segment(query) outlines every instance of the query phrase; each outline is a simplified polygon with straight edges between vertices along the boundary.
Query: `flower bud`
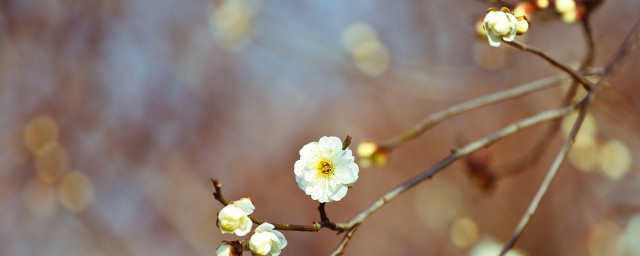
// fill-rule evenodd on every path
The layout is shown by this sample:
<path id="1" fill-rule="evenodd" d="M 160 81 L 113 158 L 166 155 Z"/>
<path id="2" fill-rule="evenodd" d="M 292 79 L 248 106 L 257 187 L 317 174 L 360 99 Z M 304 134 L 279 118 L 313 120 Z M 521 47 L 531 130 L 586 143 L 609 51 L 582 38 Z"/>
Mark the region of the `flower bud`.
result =
<path id="1" fill-rule="evenodd" d="M 380 167 L 385 165 L 387 161 L 389 151 L 380 147 L 376 144 L 372 142 L 363 142 L 358 145 L 357 153 L 360 159 L 360 164 L 364 167 L 368 167 L 372 165 Z"/>
<path id="2" fill-rule="evenodd" d="M 527 32 L 529 28 L 529 22 L 525 15 L 517 18 L 517 35 L 521 35 Z"/>
<path id="3" fill-rule="evenodd" d="M 223 234 L 226 233 L 233 233 L 239 236 L 243 236 L 249 233 L 252 226 L 252 222 L 248 216 L 253 212 L 255 208 L 251 201 L 247 196 L 243 198 L 233 202 L 226 206 L 220 211 L 218 213 L 217 220 L 217 224 Z"/>
<path id="4" fill-rule="evenodd" d="M 242 249 L 241 251 L 242 246 L 238 241 L 234 241 L 230 242 L 226 241 L 222 241 L 224 242 L 217 248 L 216 252 L 216 256 L 237 256 L 242 255 Z"/>
<path id="5" fill-rule="evenodd" d="M 513 41 L 516 35 L 517 31 L 517 18 L 512 14 L 508 8 L 502 8 L 501 10 L 489 9 L 484 19 L 483 25 L 488 37 L 489 43 L 491 46 L 496 47 L 500 46 L 502 40 L 509 41 Z"/>
<path id="6" fill-rule="evenodd" d="M 249 241 L 249 248 L 253 254 L 261 255 L 265 255 L 270 254 L 274 256 L 278 256 L 283 248 L 287 247 L 287 241 L 282 233 L 278 231 L 274 230 L 274 226 L 272 224 L 265 222 L 256 228 L 255 233 L 251 237 Z"/>

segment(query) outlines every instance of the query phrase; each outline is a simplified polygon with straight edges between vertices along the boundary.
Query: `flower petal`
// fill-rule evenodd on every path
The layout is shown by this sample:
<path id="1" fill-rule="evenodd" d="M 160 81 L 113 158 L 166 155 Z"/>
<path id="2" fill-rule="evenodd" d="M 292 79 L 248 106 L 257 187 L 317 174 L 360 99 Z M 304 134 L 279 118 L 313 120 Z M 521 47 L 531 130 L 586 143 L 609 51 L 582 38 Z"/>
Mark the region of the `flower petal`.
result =
<path id="1" fill-rule="evenodd" d="M 243 236 L 249 233 L 251 230 L 253 224 L 251 220 L 247 217 L 246 216 L 240 219 L 240 224 L 234 233 L 238 236 Z"/>
<path id="2" fill-rule="evenodd" d="M 272 230 L 274 231 L 270 231 L 278 238 L 280 246 L 281 250 L 282 249 L 286 247 L 288 243 L 284 235 L 280 232 L 276 230 Z"/>
<path id="3" fill-rule="evenodd" d="M 333 136 L 327 137 L 329 136 L 325 136 L 319 139 L 318 145 L 319 147 L 327 150 L 331 152 L 337 152 L 341 150 L 342 150 L 342 141 L 337 137 Z"/>
<path id="4" fill-rule="evenodd" d="M 297 160 L 294 164 L 294 174 L 297 176 L 301 176 L 304 169 L 307 164 L 307 162 L 303 160 Z"/>
<path id="5" fill-rule="evenodd" d="M 241 199 L 234 202 L 233 201 L 233 205 L 242 210 L 248 215 L 252 214 L 255 209 L 255 207 L 252 202 L 250 198 L 246 197 L 241 198 Z"/>
<path id="6" fill-rule="evenodd" d="M 346 186 L 340 186 L 338 190 L 333 194 L 330 197 L 331 200 L 334 201 L 338 201 L 345 197 L 346 194 L 348 189 Z"/>
<path id="7" fill-rule="evenodd" d="M 272 224 L 267 222 L 265 222 L 261 224 L 256 228 L 255 232 L 268 232 L 274 229 L 276 227 Z"/>
<path id="8" fill-rule="evenodd" d="M 489 44 L 494 47 L 499 47 L 501 44 L 501 38 L 498 36 L 492 33 L 487 33 Z"/>
<path id="9" fill-rule="evenodd" d="M 312 157 L 316 154 L 318 147 L 318 143 L 316 142 L 311 142 L 303 146 L 303 147 L 299 152 L 301 159 L 311 158 Z"/>

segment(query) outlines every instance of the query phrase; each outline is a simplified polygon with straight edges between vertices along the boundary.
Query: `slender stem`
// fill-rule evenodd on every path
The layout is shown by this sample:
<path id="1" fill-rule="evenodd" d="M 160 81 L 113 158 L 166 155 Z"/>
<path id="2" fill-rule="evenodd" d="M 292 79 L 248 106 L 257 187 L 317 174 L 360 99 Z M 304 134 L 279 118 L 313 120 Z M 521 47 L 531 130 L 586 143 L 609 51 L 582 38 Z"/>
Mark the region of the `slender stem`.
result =
<path id="1" fill-rule="evenodd" d="M 402 193 L 425 180 L 432 178 L 435 174 L 460 158 L 465 156 L 482 148 L 489 146 L 497 141 L 524 129 L 540 123 L 558 118 L 573 112 L 576 108 L 576 104 L 564 107 L 550 110 L 542 112 L 528 118 L 523 119 L 513 123 L 489 135 L 456 150 L 453 150 L 451 154 L 440 161 L 430 168 L 407 181 L 401 184 L 384 195 L 363 211 L 345 224 L 338 223 L 337 227 L 344 230 L 348 230 L 361 223 L 370 215 L 398 196 Z"/>
<path id="2" fill-rule="evenodd" d="M 558 85 L 560 81 L 572 78 L 565 74 L 555 76 L 538 80 L 516 87 L 494 93 L 480 97 L 455 105 L 443 110 L 430 115 L 408 130 L 396 136 L 389 140 L 379 144 L 380 148 L 390 150 L 406 142 L 419 136 L 427 130 L 442 121 L 452 117 L 466 112 L 475 109 L 488 105 L 519 97 Z M 585 72 L 586 76 L 600 73 L 601 69 L 594 69 Z"/>
<path id="3" fill-rule="evenodd" d="M 341 241 L 336 248 L 330 255 L 333 256 L 338 256 L 343 254 L 345 249 L 347 245 L 350 241 L 353 235 L 357 230 L 359 226 L 356 226 L 352 228 L 346 233 Z"/>
<path id="4" fill-rule="evenodd" d="M 545 178 L 535 196 L 531 202 L 528 209 L 522 217 L 521 220 L 516 228 L 509 241 L 504 246 L 500 254 L 501 256 L 506 254 L 514 246 L 535 213 L 540 202 L 546 193 L 550 185 L 553 180 L 572 146 L 584 119 L 589 104 L 593 98 L 593 94 L 590 93 L 585 99 L 583 104 L 581 105 L 579 113 L 571 131 L 565 143 L 557 155 Z"/>
<path id="5" fill-rule="evenodd" d="M 580 111 L 567 140 L 554 161 L 546 177 L 522 218 L 515 230 L 510 239 L 503 248 L 500 255 L 506 254 L 515 244 L 528 224 L 530 220 L 535 213 L 540 202 L 546 193 L 549 186 L 570 149 L 583 121 L 590 104 L 602 89 L 604 83 L 622 61 L 627 56 L 635 49 L 640 41 L 640 20 L 638 20 L 631 31 L 605 68 L 604 73 L 594 87 L 594 91 L 588 93 L 583 101 L 583 105 L 580 107 Z"/>
<path id="6" fill-rule="evenodd" d="M 544 59 L 552 65 L 555 66 L 564 71 L 568 74 L 575 80 L 582 84 L 584 88 L 588 91 L 592 91 L 594 87 L 593 83 L 592 83 L 582 76 L 579 73 L 568 66 L 561 63 L 548 55 L 541 50 L 526 45 L 522 43 L 516 41 L 508 42 L 505 41 L 503 42 L 519 49 L 539 56 Z"/>
<path id="7" fill-rule="evenodd" d="M 595 55 L 595 44 L 591 27 L 590 19 L 590 15 L 586 15 L 582 21 L 581 20 L 581 25 L 585 38 L 585 39 L 587 46 L 587 54 L 583 61 L 581 65 L 580 70 L 583 70 L 589 66 L 593 64 L 594 59 Z"/>
<path id="8" fill-rule="evenodd" d="M 521 159 L 516 160 L 515 164 L 508 165 L 505 171 L 501 172 L 501 177 L 518 174 L 537 164 L 542 157 L 553 140 L 552 139 L 558 131 L 561 123 L 560 120 L 554 120 L 541 137 L 538 143 L 534 146 L 532 150 Z M 581 25 L 587 47 L 586 54 L 580 66 L 580 71 L 585 71 L 593 62 L 595 54 L 595 46 L 592 32 L 590 24 L 590 16 L 586 15 L 581 21 Z M 562 105 L 566 105 L 570 103 L 577 93 L 579 84 L 575 79 L 570 85 L 562 104 Z"/>
<path id="9" fill-rule="evenodd" d="M 320 216 L 320 220 L 323 221 L 329 221 L 329 219 L 325 211 L 325 203 L 320 203 L 318 207 L 319 212 Z"/>
<path id="10" fill-rule="evenodd" d="M 351 135 L 347 135 L 343 141 L 342 143 L 343 145 L 342 150 L 346 150 L 350 144 L 352 139 Z"/>
<path id="11" fill-rule="evenodd" d="M 270 223 L 275 226 L 275 229 L 280 230 L 296 231 L 315 232 L 319 231 L 323 227 L 329 227 L 328 223 L 314 223 L 310 225 L 285 224 L 276 223 Z M 216 179 L 211 178 L 211 181 L 213 185 L 215 190 L 213 194 L 215 199 L 225 206 L 229 204 L 230 202 L 226 200 L 223 196 L 221 192 L 221 183 Z M 265 222 L 264 220 L 255 217 L 250 215 L 252 222 L 259 225 Z M 335 226 L 335 224 L 332 225 Z"/>
<path id="12" fill-rule="evenodd" d="M 640 41 L 640 18 L 634 26 L 627 36 L 624 41 L 605 68 L 604 73 L 602 76 L 604 78 L 608 77 L 613 71 L 616 67 L 620 65 L 623 61 L 630 53 L 634 51 Z M 604 79 L 599 80 L 603 81 Z"/>

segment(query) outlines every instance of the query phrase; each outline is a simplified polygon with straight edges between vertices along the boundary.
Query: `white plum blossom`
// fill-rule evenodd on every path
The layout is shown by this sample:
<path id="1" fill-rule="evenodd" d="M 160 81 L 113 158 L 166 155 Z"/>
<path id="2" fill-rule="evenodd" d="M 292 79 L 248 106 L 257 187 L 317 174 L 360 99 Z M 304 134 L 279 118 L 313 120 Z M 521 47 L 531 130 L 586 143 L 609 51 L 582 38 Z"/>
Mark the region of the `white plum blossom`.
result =
<path id="1" fill-rule="evenodd" d="M 323 137 L 317 142 L 312 142 L 304 146 L 299 153 L 301 158 L 294 163 L 294 171 L 297 183 L 302 190 L 314 200 L 317 200 L 322 203 L 337 201 L 341 200 L 346 194 L 348 189 L 358 178 L 359 166 L 355 163 L 351 150 L 347 149 L 343 150 L 343 146 L 341 140 L 336 137 Z"/>
<path id="2" fill-rule="evenodd" d="M 257 227 L 254 233 L 251 237 L 249 241 L 249 246 L 252 253 L 259 255 L 265 255 L 269 254 L 274 256 L 278 256 L 283 248 L 287 247 L 287 241 L 282 233 L 278 231 L 274 230 L 274 225 L 266 222 Z"/>
<path id="3" fill-rule="evenodd" d="M 224 242 L 217 248 L 216 252 L 216 256 L 235 256 L 237 255 L 232 245 L 226 242 Z"/>
<path id="4" fill-rule="evenodd" d="M 250 198 L 244 197 L 227 205 L 221 210 L 218 213 L 217 225 L 218 225 L 222 233 L 233 233 L 239 236 L 243 236 L 249 233 L 252 227 L 252 222 L 248 216 L 253 212 L 255 208 Z"/>
<path id="5" fill-rule="evenodd" d="M 502 40 L 509 41 L 513 41 L 515 37 L 517 32 L 518 20 L 506 7 L 501 10 L 496 10 L 490 9 L 487 13 L 484 19 L 483 27 L 487 34 L 487 37 L 491 46 L 496 47 L 500 46 Z"/>

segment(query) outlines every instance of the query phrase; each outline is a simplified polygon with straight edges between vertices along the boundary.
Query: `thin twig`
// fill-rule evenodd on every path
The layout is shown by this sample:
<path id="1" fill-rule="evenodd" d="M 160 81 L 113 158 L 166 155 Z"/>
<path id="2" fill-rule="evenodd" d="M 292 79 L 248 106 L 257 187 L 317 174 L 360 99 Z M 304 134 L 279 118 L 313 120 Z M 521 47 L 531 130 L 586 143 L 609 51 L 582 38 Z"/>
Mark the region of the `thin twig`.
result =
<path id="1" fill-rule="evenodd" d="M 359 214 L 353 218 L 346 224 L 338 223 L 337 227 L 343 230 L 349 230 L 353 227 L 363 222 L 367 217 L 407 190 L 425 180 L 431 178 L 438 172 L 457 160 L 479 149 L 489 146 L 497 141 L 524 129 L 540 123 L 558 118 L 566 115 L 572 112 L 576 109 L 576 104 L 564 107 L 550 110 L 542 112 L 528 118 L 523 119 L 513 123 L 489 135 L 456 150 L 453 150 L 451 154 L 434 165 L 430 168 L 396 187 L 388 192 Z"/>
<path id="2" fill-rule="evenodd" d="M 504 246 L 500 255 L 506 254 L 515 244 L 528 224 L 530 220 L 535 213 L 539 204 L 556 174 L 569 151 L 576 137 L 587 111 L 588 107 L 602 89 L 605 82 L 615 69 L 636 47 L 640 40 L 640 20 L 638 20 L 631 31 L 605 68 L 604 73 L 594 87 L 594 91 L 588 93 L 584 100 L 577 118 L 567 140 L 555 159 L 553 164 L 526 212 L 521 219 L 510 239 Z"/>
<path id="3" fill-rule="evenodd" d="M 404 143 L 421 135 L 428 129 L 442 121 L 447 119 L 474 109 L 511 99 L 515 99 L 519 97 L 558 85 L 560 81 L 572 78 L 564 73 L 559 75 L 538 80 L 505 90 L 479 97 L 472 100 L 461 103 L 430 115 L 408 130 L 396 136 L 389 140 L 379 144 L 380 149 L 390 150 Z M 600 73 L 602 69 L 598 68 L 588 70 L 583 74 L 587 75 L 591 75 Z"/>
<path id="4" fill-rule="evenodd" d="M 618 49 L 616 53 L 613 56 L 611 60 L 607 65 L 602 76 L 604 78 L 599 81 L 600 82 L 607 78 L 614 71 L 616 67 L 620 65 L 627 56 L 637 47 L 640 40 L 640 20 L 638 20 L 634 26 L 625 39 L 622 45 Z"/>
<path id="5" fill-rule="evenodd" d="M 320 216 L 320 220 L 323 221 L 329 221 L 329 219 L 325 211 L 325 203 L 320 203 L 318 207 L 319 212 Z"/>
<path id="6" fill-rule="evenodd" d="M 508 41 L 502 41 L 505 43 L 512 46 L 524 51 L 534 54 L 544 59 L 552 65 L 555 66 L 564 71 L 568 74 L 575 80 L 582 84 L 584 88 L 588 91 L 592 91 L 594 87 L 593 83 L 588 80 L 582 76 L 581 76 L 579 72 L 573 69 L 568 66 L 561 63 L 548 55 L 541 50 L 524 44 L 516 41 L 506 42 Z"/>
<path id="7" fill-rule="evenodd" d="M 314 223 L 310 225 L 285 224 L 284 224 L 268 222 L 275 226 L 275 229 L 280 230 L 294 231 L 315 232 L 319 231 L 323 227 L 330 228 L 329 223 Z M 211 180 L 215 190 L 213 194 L 215 199 L 225 206 L 229 204 L 230 202 L 226 200 L 223 196 L 221 192 L 221 183 L 216 179 L 211 178 Z M 252 222 L 259 225 L 265 222 L 264 220 L 255 217 L 250 215 Z M 335 223 L 331 226 L 335 227 Z"/>
<path id="8" fill-rule="evenodd" d="M 342 232 L 346 230 L 341 228 L 337 227 L 336 223 L 330 221 L 326 213 L 324 208 L 325 204 L 321 202 L 318 208 L 320 215 L 321 220 L 310 225 L 289 224 L 277 223 L 273 223 L 269 222 L 278 230 L 297 231 L 312 232 L 316 232 L 323 228 L 328 228 L 335 231 Z M 211 178 L 211 181 L 213 185 L 215 190 L 213 194 L 215 199 L 225 206 L 229 204 L 230 202 L 226 200 L 222 194 L 221 189 L 221 183 L 217 179 Z M 344 150 L 350 145 L 351 141 L 351 135 L 347 135 L 342 143 L 343 145 L 342 149 Z M 253 216 L 249 216 L 253 223 L 260 225 L 266 221 Z"/>
<path id="9" fill-rule="evenodd" d="M 528 224 L 530 220 L 536 211 L 538 206 L 556 175 L 574 142 L 575 139 L 584 119 L 589 104 L 593 98 L 592 93 L 590 93 L 585 99 L 582 104 L 577 118 L 569 135 L 565 143 L 556 157 L 538 191 L 530 204 L 528 209 L 521 219 L 521 220 L 510 239 L 504 246 L 500 254 L 501 256 L 506 254 L 515 244 Z"/>
<path id="10" fill-rule="evenodd" d="M 352 228 L 346 233 L 341 241 L 336 248 L 330 255 L 333 256 L 338 256 L 343 254 L 345 249 L 347 245 L 350 241 L 353 235 L 357 230 L 359 226 L 356 226 Z"/>
<path id="11" fill-rule="evenodd" d="M 504 177 L 518 174 L 536 165 L 542 157 L 553 140 L 551 139 L 555 136 L 559 129 L 561 124 L 560 120 L 554 120 L 551 124 L 532 149 L 532 150 L 521 159 L 516 160 L 514 164 L 507 165 L 504 171 L 500 172 L 500 177 Z M 595 46 L 592 32 L 590 24 L 590 16 L 587 14 L 581 22 L 582 29 L 586 43 L 586 54 L 580 66 L 579 70 L 582 72 L 592 65 L 595 54 Z M 567 105 L 572 101 L 577 93 L 579 83 L 574 79 L 569 88 L 561 105 Z"/>
<path id="12" fill-rule="evenodd" d="M 342 143 L 343 145 L 342 150 L 346 150 L 350 144 L 352 139 L 351 135 L 347 135 L 343 141 Z"/>

